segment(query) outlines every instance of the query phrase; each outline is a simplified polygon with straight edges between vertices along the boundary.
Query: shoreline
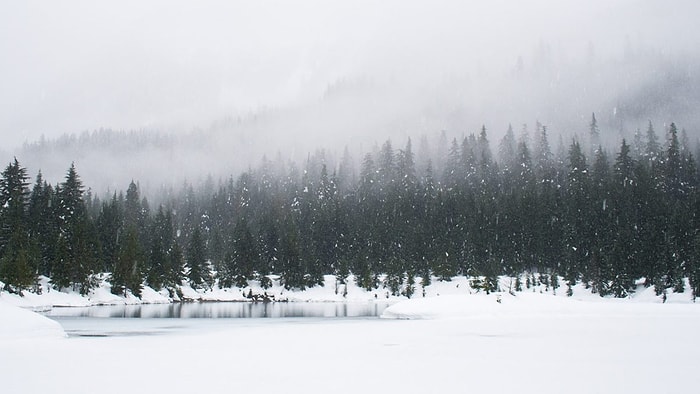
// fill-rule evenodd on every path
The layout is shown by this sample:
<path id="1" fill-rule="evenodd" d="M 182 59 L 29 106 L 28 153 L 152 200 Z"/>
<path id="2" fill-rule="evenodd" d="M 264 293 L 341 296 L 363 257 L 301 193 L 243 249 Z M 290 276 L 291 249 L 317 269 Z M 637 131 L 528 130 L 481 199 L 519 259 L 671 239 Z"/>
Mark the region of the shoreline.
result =
<path id="1" fill-rule="evenodd" d="M 136 297 L 129 292 L 125 296 L 111 293 L 109 283 L 105 281 L 86 295 L 81 295 L 73 290 L 59 291 L 51 288 L 49 279 L 42 277 L 40 281 L 41 294 L 27 292 L 22 296 L 4 291 L 0 292 L 0 302 L 9 304 L 32 310 L 49 310 L 53 308 L 130 305 L 193 303 L 366 303 L 370 302 L 395 303 L 410 299 L 419 299 L 446 296 L 465 296 L 486 294 L 472 288 L 468 277 L 455 277 L 448 281 L 433 280 L 430 285 L 423 287 L 417 285 L 411 298 L 404 295 L 392 295 L 389 289 L 381 286 L 368 290 L 357 286 L 352 276 L 347 279 L 345 284 L 337 284 L 335 275 L 325 275 L 324 285 L 303 289 L 286 289 L 273 279 L 273 287 L 263 289 L 257 281 L 250 281 L 249 286 L 244 288 L 220 288 L 215 285 L 210 289 L 194 289 L 185 283 L 175 289 L 157 291 L 147 286 L 143 287 L 141 298 Z M 601 302 L 664 303 L 694 303 L 689 285 L 682 293 L 668 292 L 664 295 L 657 295 L 653 286 L 645 287 L 640 284 L 634 293 L 625 298 L 601 297 L 580 283 L 572 287 L 574 294 L 570 297 L 566 295 L 566 288 L 554 289 L 541 283 L 527 288 L 523 287 L 522 292 L 512 291 L 513 295 L 528 293 L 538 293 L 544 296 Z M 511 277 L 499 277 L 500 291 L 491 294 L 500 294 L 503 298 L 511 296 L 510 286 L 512 281 Z"/>

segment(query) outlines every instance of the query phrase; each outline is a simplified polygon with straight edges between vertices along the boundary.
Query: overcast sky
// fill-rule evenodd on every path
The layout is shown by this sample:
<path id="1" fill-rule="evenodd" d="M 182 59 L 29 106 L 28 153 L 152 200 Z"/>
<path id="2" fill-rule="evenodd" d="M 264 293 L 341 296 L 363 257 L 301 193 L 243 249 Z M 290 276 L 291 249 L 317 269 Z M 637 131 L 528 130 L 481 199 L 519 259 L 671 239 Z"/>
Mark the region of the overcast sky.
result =
<path id="1" fill-rule="evenodd" d="M 123 129 L 188 130 L 194 127 L 205 127 L 219 118 L 267 108 L 285 107 L 320 98 L 328 86 L 342 80 L 370 76 L 403 84 L 428 86 L 448 76 L 475 70 L 507 69 L 514 66 L 519 56 L 527 59 L 542 41 L 558 50 L 559 56 L 576 58 L 594 49 L 596 57 L 620 51 L 626 42 L 671 50 L 699 51 L 700 1 L 619 0 L 563 1 L 338 1 L 64 1 L 0 0 L 0 143 L 5 150 L 43 135 L 48 137 L 104 127 Z"/>

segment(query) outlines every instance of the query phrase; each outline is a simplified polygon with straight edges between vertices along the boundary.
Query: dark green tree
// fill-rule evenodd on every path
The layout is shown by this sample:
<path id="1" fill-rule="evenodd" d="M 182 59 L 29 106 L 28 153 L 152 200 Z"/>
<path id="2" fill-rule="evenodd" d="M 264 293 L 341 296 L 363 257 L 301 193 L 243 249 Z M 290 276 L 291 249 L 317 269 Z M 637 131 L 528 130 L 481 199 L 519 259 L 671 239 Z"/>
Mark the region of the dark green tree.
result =
<path id="1" fill-rule="evenodd" d="M 30 238 L 30 229 L 27 224 L 29 195 L 27 170 L 19 164 L 16 158 L 4 170 L 0 179 L 0 281 L 4 282 L 8 290 L 19 293 L 28 288 L 36 281 L 36 273 L 38 266 L 39 250 Z"/>
<path id="2" fill-rule="evenodd" d="M 162 205 L 161 205 L 151 226 L 150 237 L 151 240 L 148 255 L 149 264 L 147 264 L 146 282 L 153 288 L 157 290 L 166 286 L 172 287 L 180 283 L 176 280 L 169 280 L 168 259 L 168 254 L 172 252 L 173 244 L 172 218 L 166 214 Z"/>
<path id="3" fill-rule="evenodd" d="M 235 285 L 242 288 L 248 286 L 248 281 L 255 278 L 255 271 L 259 264 L 260 257 L 257 250 L 254 238 L 245 219 L 241 217 L 236 224 L 234 230 L 230 253 L 226 261 L 231 265 L 230 269 L 233 275 Z"/>
<path id="4" fill-rule="evenodd" d="M 125 238 L 121 245 L 116 266 L 111 278 L 112 293 L 127 296 L 127 290 L 131 291 L 134 296 L 141 297 L 143 279 L 142 270 L 144 255 L 138 240 L 138 235 L 134 226 L 130 226 L 127 230 L 124 236 Z"/>
<path id="5" fill-rule="evenodd" d="M 199 227 L 195 227 L 191 235 L 187 250 L 187 277 L 194 288 L 201 288 L 204 286 L 211 288 L 212 282 L 206 254 L 206 245 Z"/>
<path id="6" fill-rule="evenodd" d="M 115 192 L 110 200 L 103 202 L 101 211 L 97 219 L 97 226 L 100 240 L 102 247 L 102 270 L 108 272 L 113 272 L 116 266 L 119 255 L 119 246 L 120 236 L 123 237 L 124 222 L 122 206 Z"/>
<path id="7" fill-rule="evenodd" d="M 55 210 L 52 202 L 54 198 L 53 193 L 53 189 L 43 178 L 41 172 L 39 172 L 30 197 L 28 211 L 28 223 L 31 241 L 39 248 L 37 274 L 50 277 L 55 253 L 55 241 L 58 235 Z"/>
<path id="8" fill-rule="evenodd" d="M 569 283 L 574 282 L 578 279 L 579 274 L 585 274 L 587 278 L 591 272 L 590 267 L 591 248 L 590 243 L 592 237 L 588 220 L 590 203 L 590 192 L 588 167 L 586 163 L 586 158 L 582 151 L 578 141 L 574 140 L 569 151 L 569 165 L 567 190 L 566 235 L 565 247 L 568 267 L 566 267 L 565 278 Z"/>
<path id="9" fill-rule="evenodd" d="M 84 198 L 83 184 L 78 175 L 74 164 L 71 164 L 64 181 L 57 190 L 57 217 L 59 237 L 64 239 L 65 253 L 60 261 L 56 261 L 54 265 L 61 264 L 65 266 L 58 268 L 52 278 L 54 284 L 59 288 L 72 286 L 73 290 L 78 290 L 84 295 L 96 284 L 92 276 L 97 270 L 99 243 L 93 224 L 88 216 Z"/>

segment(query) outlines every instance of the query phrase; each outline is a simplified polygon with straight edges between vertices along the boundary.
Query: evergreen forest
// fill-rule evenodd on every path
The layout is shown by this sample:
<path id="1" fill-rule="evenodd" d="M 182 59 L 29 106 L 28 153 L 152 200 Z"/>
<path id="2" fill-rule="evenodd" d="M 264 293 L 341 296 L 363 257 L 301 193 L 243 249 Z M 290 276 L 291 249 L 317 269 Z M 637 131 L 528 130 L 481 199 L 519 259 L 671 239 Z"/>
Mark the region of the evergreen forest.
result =
<path id="1" fill-rule="evenodd" d="M 602 296 L 627 297 L 641 279 L 646 286 L 654 285 L 659 296 L 668 289 L 682 291 L 689 282 L 695 296 L 700 290 L 700 202 L 698 168 L 684 132 L 671 124 L 658 134 L 650 121 L 645 131 L 637 131 L 631 141 L 619 140 L 613 149 L 604 148 L 594 114 L 585 135 L 560 142 L 558 148 L 551 148 L 547 128 L 538 123 L 532 131 L 508 129 L 502 140 L 491 143 L 485 126 L 479 132 L 450 140 L 442 133 L 437 141 L 420 140 L 417 151 L 410 139 L 395 147 L 390 140 L 355 159 L 347 150 L 336 163 L 326 159 L 322 150 L 302 162 L 263 159 L 258 167 L 201 188 L 185 184 L 180 192 L 163 197 L 152 207 L 133 181 L 125 190 L 98 198 L 82 183 L 76 167 L 71 164 L 63 181 L 52 186 L 38 173 L 33 183 L 27 170 L 16 158 L 5 167 L 0 178 L 0 280 L 10 292 L 36 291 L 39 276 L 49 277 L 55 289 L 71 289 L 87 294 L 106 273 L 114 293 L 139 295 L 143 285 L 174 291 L 185 281 L 195 288 L 246 286 L 255 279 L 265 288 L 278 280 L 287 288 L 303 289 L 323 284 L 323 275 L 334 274 L 342 282 L 351 276 L 363 289 L 386 287 L 391 293 L 412 296 L 417 286 L 465 274 L 483 291 L 498 291 L 498 276 L 514 277 L 516 291 L 522 288 L 521 278 L 535 272 L 549 277 L 554 288 L 564 287 L 570 295 L 575 283 L 583 283 Z"/>

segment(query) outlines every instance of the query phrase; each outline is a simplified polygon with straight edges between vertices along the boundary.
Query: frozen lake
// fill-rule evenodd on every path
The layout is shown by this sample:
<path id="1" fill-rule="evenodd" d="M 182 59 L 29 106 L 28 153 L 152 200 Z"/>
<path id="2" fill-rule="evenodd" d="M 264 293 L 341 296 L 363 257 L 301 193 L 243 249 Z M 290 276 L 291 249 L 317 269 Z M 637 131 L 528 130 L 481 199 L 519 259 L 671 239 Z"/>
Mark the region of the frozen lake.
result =
<path id="1" fill-rule="evenodd" d="M 329 319 L 377 319 L 390 304 L 383 302 L 351 303 L 304 303 L 298 302 L 278 303 L 220 302 L 149 304 L 141 305 L 120 305 L 54 308 L 41 314 L 59 322 L 70 337 L 101 337 L 147 335 L 157 335 L 171 333 L 204 331 L 212 329 L 254 324 L 266 324 L 257 320 L 272 320 L 283 319 L 287 322 Z"/>
<path id="2" fill-rule="evenodd" d="M 505 298 L 502 304 L 481 296 L 432 302 L 417 300 L 405 309 L 424 315 L 431 310 L 435 317 L 412 320 L 395 320 L 372 317 L 203 318 L 130 318 L 55 316 L 71 336 L 66 339 L 32 339 L 0 342 L 0 377 L 4 392 L 121 393 L 131 388 L 139 392 L 206 393 L 234 390 L 238 392 L 333 393 L 381 392 L 426 393 L 496 392 L 533 393 L 689 393 L 698 391 L 693 377 L 700 371 L 698 329 L 700 325 L 700 309 L 697 305 L 645 304 L 626 302 L 587 302 L 521 294 L 517 299 Z M 201 304 L 204 308 L 243 307 L 247 305 Z M 343 305 L 327 304 L 328 309 Z"/>
<path id="3" fill-rule="evenodd" d="M 56 307 L 43 314 L 56 319 L 68 317 L 132 318 L 291 318 L 314 317 L 378 317 L 390 303 L 380 302 L 353 303 L 315 302 L 254 303 L 249 302 L 199 302 L 195 303 L 148 304 L 140 305 L 113 305 L 82 307 Z"/>

